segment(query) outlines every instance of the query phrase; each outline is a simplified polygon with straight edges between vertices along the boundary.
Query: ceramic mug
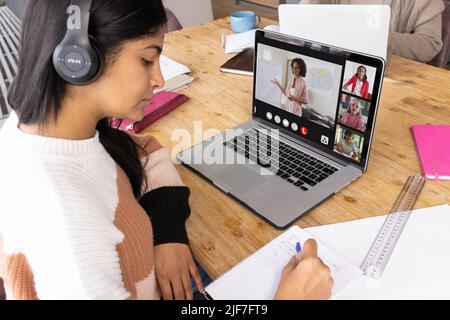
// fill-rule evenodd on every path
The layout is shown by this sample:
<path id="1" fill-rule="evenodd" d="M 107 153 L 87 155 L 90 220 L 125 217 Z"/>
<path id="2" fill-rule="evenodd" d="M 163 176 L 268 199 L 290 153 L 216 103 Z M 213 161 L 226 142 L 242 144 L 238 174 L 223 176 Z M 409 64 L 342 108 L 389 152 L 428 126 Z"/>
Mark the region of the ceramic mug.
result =
<path id="1" fill-rule="evenodd" d="M 236 12 L 231 15 L 231 29 L 236 33 L 240 33 L 248 31 L 256 28 L 260 28 L 261 26 L 261 16 L 256 14 L 255 12 L 249 11 L 238 11 L 240 12 Z"/>

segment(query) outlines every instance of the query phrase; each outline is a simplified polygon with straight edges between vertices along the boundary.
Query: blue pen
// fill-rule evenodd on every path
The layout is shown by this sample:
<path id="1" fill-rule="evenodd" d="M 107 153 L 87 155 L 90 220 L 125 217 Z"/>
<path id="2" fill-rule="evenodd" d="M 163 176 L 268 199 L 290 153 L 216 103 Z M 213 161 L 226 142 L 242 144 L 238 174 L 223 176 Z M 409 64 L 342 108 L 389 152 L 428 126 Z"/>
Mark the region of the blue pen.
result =
<path id="1" fill-rule="evenodd" d="M 297 263 L 301 262 L 300 261 L 300 257 L 301 259 L 300 253 L 302 248 L 300 242 L 297 242 L 296 245 L 296 249 L 295 247 L 296 253 Z"/>

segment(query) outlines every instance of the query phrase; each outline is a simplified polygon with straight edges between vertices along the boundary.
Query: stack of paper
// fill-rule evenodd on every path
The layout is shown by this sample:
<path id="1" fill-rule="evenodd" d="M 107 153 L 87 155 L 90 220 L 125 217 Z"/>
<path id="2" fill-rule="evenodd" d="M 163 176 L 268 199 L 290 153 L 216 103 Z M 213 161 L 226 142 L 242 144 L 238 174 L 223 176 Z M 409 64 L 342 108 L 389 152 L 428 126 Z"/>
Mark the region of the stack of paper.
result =
<path id="1" fill-rule="evenodd" d="M 256 30 L 252 30 L 245 32 L 236 34 L 228 35 L 229 36 L 222 35 L 222 45 L 224 49 L 225 53 L 238 53 L 242 51 L 247 48 L 251 48 L 254 47 L 255 39 L 255 34 Z"/>
<path id="2" fill-rule="evenodd" d="M 164 88 L 155 90 L 157 91 L 154 92 L 157 93 L 161 91 L 170 91 L 175 92 L 186 88 L 186 87 L 195 79 L 185 74 L 183 74 L 166 81 L 165 86 Z"/>
<path id="3" fill-rule="evenodd" d="M 256 30 L 254 29 L 245 32 L 228 35 L 222 33 L 222 45 L 224 52 L 228 54 L 233 53 L 238 53 L 248 48 L 254 48 L 255 42 L 255 36 Z M 279 25 L 269 25 L 264 28 L 264 30 L 279 32 Z"/>
<path id="4" fill-rule="evenodd" d="M 160 56 L 160 63 L 162 72 L 165 82 L 165 87 L 155 90 L 155 94 L 162 91 L 178 91 L 187 87 L 195 78 L 186 75 L 192 71 L 188 67 L 173 60 L 165 56 Z"/>

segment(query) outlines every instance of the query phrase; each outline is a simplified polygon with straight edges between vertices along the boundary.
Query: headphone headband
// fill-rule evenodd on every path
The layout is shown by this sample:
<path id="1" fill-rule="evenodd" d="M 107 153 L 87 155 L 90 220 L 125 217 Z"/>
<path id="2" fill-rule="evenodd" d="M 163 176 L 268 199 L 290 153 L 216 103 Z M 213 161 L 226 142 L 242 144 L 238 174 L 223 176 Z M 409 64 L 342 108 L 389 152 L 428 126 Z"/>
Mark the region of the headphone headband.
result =
<path id="1" fill-rule="evenodd" d="M 67 30 L 66 37 L 87 38 L 88 40 L 89 25 L 90 15 L 90 11 L 92 4 L 92 0 L 71 0 L 70 6 L 67 9 L 67 14 L 69 14 L 67 21 Z"/>

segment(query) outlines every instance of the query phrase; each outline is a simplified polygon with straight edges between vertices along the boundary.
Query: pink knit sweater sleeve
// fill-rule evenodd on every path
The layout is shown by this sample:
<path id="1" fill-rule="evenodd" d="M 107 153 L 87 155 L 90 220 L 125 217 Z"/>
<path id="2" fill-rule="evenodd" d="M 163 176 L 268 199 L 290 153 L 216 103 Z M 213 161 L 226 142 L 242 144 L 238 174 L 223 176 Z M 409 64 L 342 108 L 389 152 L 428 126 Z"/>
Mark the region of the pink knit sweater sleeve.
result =
<path id="1" fill-rule="evenodd" d="M 139 155 L 144 166 L 147 180 L 147 188 L 141 193 L 143 194 L 162 187 L 181 186 L 185 186 L 174 165 L 171 159 L 169 150 L 165 148 L 152 136 L 144 136 L 130 135 L 131 137 L 140 148 Z"/>

